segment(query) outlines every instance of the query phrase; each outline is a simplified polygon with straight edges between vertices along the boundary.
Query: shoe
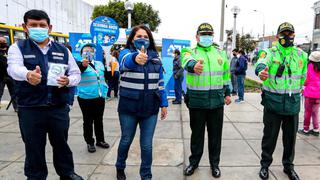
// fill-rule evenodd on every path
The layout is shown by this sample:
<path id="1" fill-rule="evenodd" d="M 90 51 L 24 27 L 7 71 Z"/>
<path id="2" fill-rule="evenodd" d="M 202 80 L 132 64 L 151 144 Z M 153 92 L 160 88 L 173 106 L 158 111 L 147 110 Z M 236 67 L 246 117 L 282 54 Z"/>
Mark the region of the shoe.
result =
<path id="1" fill-rule="evenodd" d="M 172 104 L 181 104 L 181 101 L 173 101 Z"/>
<path id="2" fill-rule="evenodd" d="M 299 129 L 298 132 L 300 134 L 307 136 L 309 136 L 310 132 L 311 131 L 307 131 L 303 129 Z"/>
<path id="3" fill-rule="evenodd" d="M 220 167 L 214 167 L 210 170 L 212 170 L 212 176 L 216 178 L 219 178 L 221 176 L 221 172 L 219 168 Z"/>
<path id="4" fill-rule="evenodd" d="M 125 169 L 117 169 L 117 180 L 126 180 L 126 176 L 124 170 Z"/>
<path id="5" fill-rule="evenodd" d="M 244 100 L 238 99 L 237 100 L 236 98 L 235 103 L 240 103 L 244 102 Z"/>
<path id="6" fill-rule="evenodd" d="M 310 134 L 314 136 L 317 136 L 318 138 L 319 134 L 319 130 L 311 129 L 313 130 L 309 131 L 309 135 Z"/>
<path id="7" fill-rule="evenodd" d="M 187 176 L 191 176 L 194 172 L 196 168 L 197 170 L 197 166 L 191 165 L 187 166 L 187 167 L 184 171 L 184 175 Z"/>
<path id="8" fill-rule="evenodd" d="M 295 169 L 283 169 L 283 172 L 287 175 L 290 180 L 300 180 L 299 176 L 298 175 L 294 170 Z"/>
<path id="9" fill-rule="evenodd" d="M 261 167 L 260 171 L 259 172 L 259 177 L 264 180 L 268 179 L 269 177 L 269 173 L 268 168 L 264 167 Z"/>
<path id="10" fill-rule="evenodd" d="M 96 152 L 96 148 L 95 148 L 94 144 L 87 144 L 87 146 L 88 152 L 92 153 Z"/>
<path id="11" fill-rule="evenodd" d="M 108 143 L 104 142 L 97 142 L 96 145 L 97 146 L 104 148 L 104 149 L 108 149 L 110 147 Z"/>
<path id="12" fill-rule="evenodd" d="M 60 180 L 84 180 L 82 177 L 74 173 L 68 176 L 66 176 L 60 177 Z"/>

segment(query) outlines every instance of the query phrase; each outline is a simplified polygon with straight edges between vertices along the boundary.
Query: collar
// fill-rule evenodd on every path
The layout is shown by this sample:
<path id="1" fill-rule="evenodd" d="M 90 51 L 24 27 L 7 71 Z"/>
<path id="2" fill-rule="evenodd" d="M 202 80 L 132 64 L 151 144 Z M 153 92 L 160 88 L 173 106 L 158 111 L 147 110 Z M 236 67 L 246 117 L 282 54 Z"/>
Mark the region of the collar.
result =
<path id="1" fill-rule="evenodd" d="M 280 52 L 281 50 L 281 53 L 285 56 L 290 55 L 292 52 L 294 48 L 294 46 L 291 46 L 286 48 L 282 46 L 278 41 L 277 43 L 277 47 Z"/>
<path id="2" fill-rule="evenodd" d="M 41 49 L 43 49 L 51 47 L 52 43 L 52 41 L 49 37 L 49 41 L 44 48 L 41 48 L 38 44 L 38 43 L 33 40 L 30 40 L 35 44 Z"/>

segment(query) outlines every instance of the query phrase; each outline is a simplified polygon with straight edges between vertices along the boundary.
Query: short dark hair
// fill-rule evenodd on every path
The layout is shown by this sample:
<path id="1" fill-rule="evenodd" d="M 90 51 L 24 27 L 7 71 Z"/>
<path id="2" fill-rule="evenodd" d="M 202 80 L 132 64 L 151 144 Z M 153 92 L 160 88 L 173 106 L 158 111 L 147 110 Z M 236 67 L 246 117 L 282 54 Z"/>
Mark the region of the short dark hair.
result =
<path id="1" fill-rule="evenodd" d="M 245 52 L 243 50 L 239 50 L 239 53 L 243 55 L 245 55 Z"/>
<path id="2" fill-rule="evenodd" d="M 180 51 L 177 49 L 175 49 L 174 52 L 174 54 L 180 55 Z"/>
<path id="3" fill-rule="evenodd" d="M 135 26 L 132 30 L 130 34 L 126 43 L 126 44 L 125 48 L 128 49 L 134 48 L 134 45 L 132 41 L 133 41 L 134 37 L 135 36 L 137 31 L 140 29 L 142 29 L 146 31 L 148 35 L 150 44 L 148 48 L 148 49 L 156 51 L 156 48 L 154 39 L 151 31 L 147 26 L 143 25 L 137 25 L 139 26 Z"/>
<path id="4" fill-rule="evenodd" d="M 83 45 L 80 51 L 80 55 L 81 54 L 83 53 L 83 49 L 86 47 L 89 47 L 93 49 L 95 48 L 93 44 L 89 43 L 84 45 Z"/>
<path id="5" fill-rule="evenodd" d="M 27 11 L 24 15 L 23 20 L 24 18 L 24 23 L 27 24 L 28 19 L 40 20 L 45 19 L 47 22 L 49 26 L 50 24 L 50 19 L 48 15 L 45 11 L 41 10 L 34 9 Z"/>
<path id="6" fill-rule="evenodd" d="M 238 54 L 239 50 L 237 49 L 233 49 L 232 52 L 237 52 Z"/>

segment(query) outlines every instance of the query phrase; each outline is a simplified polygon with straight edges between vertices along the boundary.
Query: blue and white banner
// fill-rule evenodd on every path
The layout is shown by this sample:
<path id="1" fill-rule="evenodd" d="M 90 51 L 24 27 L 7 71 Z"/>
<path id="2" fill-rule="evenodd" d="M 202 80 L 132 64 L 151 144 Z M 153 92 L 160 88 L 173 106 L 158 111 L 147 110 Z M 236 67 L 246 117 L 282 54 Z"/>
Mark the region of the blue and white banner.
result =
<path id="1" fill-rule="evenodd" d="M 102 46 L 108 46 L 112 45 L 118 40 L 119 34 L 120 33 L 118 23 L 113 19 L 109 17 L 103 16 L 98 16 L 100 17 L 95 18 L 91 24 L 90 28 L 90 32 L 92 36 L 93 40 L 93 43 L 98 44 L 99 44 Z"/>
<path id="2" fill-rule="evenodd" d="M 175 97 L 174 88 L 173 66 L 173 53 L 177 48 L 180 52 L 182 49 L 182 48 L 189 47 L 190 45 L 190 41 L 188 40 L 167 39 L 162 39 L 162 61 L 165 72 L 164 77 L 165 88 L 167 92 L 168 97 Z M 182 85 L 184 92 L 186 92 L 186 88 L 185 77 Z"/>

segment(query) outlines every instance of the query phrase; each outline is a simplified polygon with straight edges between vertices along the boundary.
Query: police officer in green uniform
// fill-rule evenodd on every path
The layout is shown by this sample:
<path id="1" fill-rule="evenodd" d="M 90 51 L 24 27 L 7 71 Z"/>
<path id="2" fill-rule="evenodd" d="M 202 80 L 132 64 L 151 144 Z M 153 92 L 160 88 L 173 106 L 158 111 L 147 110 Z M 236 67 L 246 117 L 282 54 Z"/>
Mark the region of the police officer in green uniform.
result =
<path id="1" fill-rule="evenodd" d="M 197 45 L 194 49 L 188 48 L 182 49 L 182 65 L 187 71 L 186 81 L 187 83 L 187 93 L 185 99 L 187 105 L 189 109 L 190 119 L 190 126 L 192 131 L 191 138 L 191 155 L 189 158 L 190 165 L 185 169 L 184 174 L 188 176 L 192 175 L 199 164 L 203 151 L 205 130 L 205 126 L 207 125 L 208 137 L 209 159 L 213 177 L 221 177 L 219 166 L 221 147 L 221 141 L 223 122 L 224 104 L 231 104 L 230 91 L 228 84 L 230 80 L 229 73 L 229 64 L 226 53 L 213 45 L 213 29 L 211 25 L 207 23 L 203 23 L 198 28 L 196 36 L 197 41 Z"/>
<path id="2" fill-rule="evenodd" d="M 300 107 L 300 93 L 305 80 L 307 67 L 307 54 L 300 49 L 296 48 L 293 44 L 295 36 L 294 32 L 294 28 L 292 24 L 285 22 L 279 26 L 277 34 L 278 42 L 274 47 L 261 51 L 259 59 L 256 65 L 256 73 L 263 82 L 262 101 L 261 103 L 264 107 L 264 111 L 263 120 L 264 126 L 262 142 L 261 167 L 259 174 L 261 179 L 268 179 L 269 175 L 268 169 L 272 162 L 272 155 L 275 149 L 280 127 L 282 128 L 283 134 L 283 144 L 284 148 L 282 160 L 282 163 L 284 167 L 283 171 L 288 176 L 290 180 L 298 180 L 299 177 L 295 171 L 293 162 L 294 158 L 295 150 L 296 135 L 298 127 L 298 122 Z"/>

